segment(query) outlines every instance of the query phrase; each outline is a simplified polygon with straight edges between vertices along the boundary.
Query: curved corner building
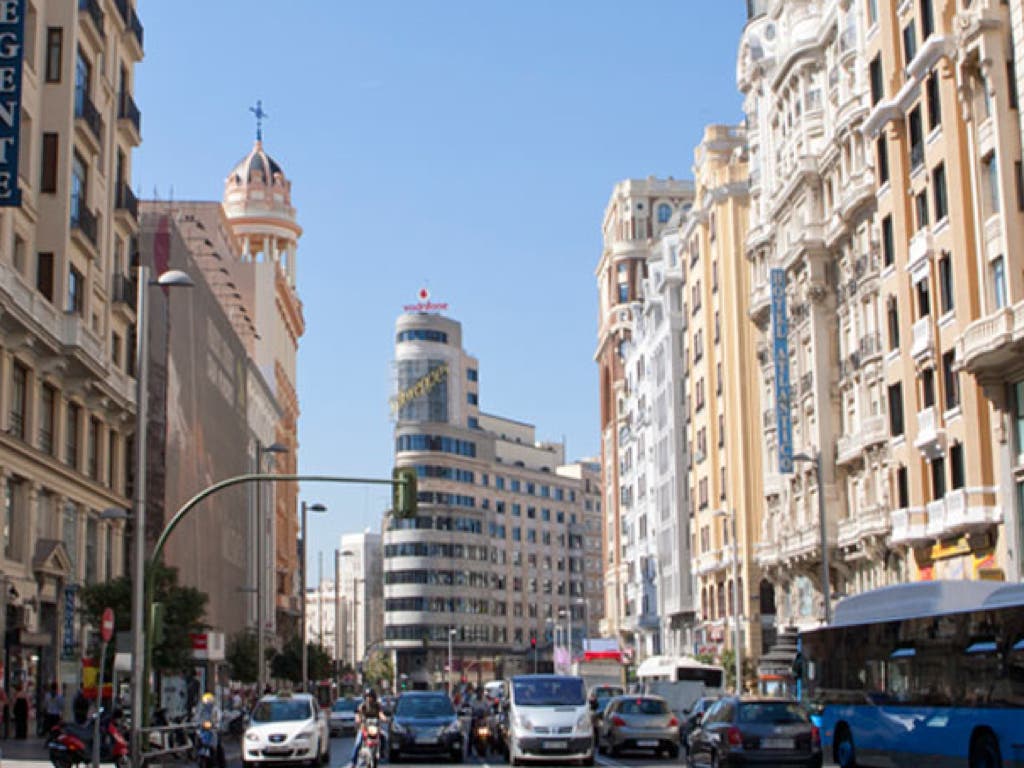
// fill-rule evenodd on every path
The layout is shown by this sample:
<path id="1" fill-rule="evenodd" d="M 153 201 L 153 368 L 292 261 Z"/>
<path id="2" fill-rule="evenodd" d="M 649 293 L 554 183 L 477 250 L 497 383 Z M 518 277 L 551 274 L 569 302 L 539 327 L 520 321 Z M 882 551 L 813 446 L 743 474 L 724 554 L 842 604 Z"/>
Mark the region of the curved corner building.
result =
<path id="1" fill-rule="evenodd" d="M 395 652 L 397 676 L 404 687 L 436 687 L 461 678 L 477 682 L 522 671 L 551 669 L 555 640 L 562 646 L 571 635 L 575 649 L 581 648 L 586 626 L 594 626 L 601 616 L 599 464 L 593 459 L 565 466 L 563 444 L 536 443 L 534 426 L 480 412 L 478 361 L 463 350 L 461 324 L 440 315 L 420 312 L 401 315 L 396 323 L 394 389 L 391 401 L 397 466 L 416 466 L 419 479 L 418 517 L 401 521 L 387 516 L 384 528 L 384 616 L 386 645 Z"/>

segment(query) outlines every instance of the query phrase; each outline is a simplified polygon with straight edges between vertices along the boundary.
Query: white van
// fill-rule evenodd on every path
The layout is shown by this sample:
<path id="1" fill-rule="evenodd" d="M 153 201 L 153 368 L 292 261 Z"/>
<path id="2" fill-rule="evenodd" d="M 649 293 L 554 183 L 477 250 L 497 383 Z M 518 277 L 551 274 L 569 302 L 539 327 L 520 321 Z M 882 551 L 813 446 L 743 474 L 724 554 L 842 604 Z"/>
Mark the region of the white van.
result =
<path id="1" fill-rule="evenodd" d="M 510 680 L 508 701 L 509 759 L 511 766 L 530 761 L 550 762 L 554 760 L 580 761 L 585 765 L 593 765 L 595 756 L 591 716 L 586 696 L 585 685 L 581 677 L 544 674 L 515 676 Z"/>

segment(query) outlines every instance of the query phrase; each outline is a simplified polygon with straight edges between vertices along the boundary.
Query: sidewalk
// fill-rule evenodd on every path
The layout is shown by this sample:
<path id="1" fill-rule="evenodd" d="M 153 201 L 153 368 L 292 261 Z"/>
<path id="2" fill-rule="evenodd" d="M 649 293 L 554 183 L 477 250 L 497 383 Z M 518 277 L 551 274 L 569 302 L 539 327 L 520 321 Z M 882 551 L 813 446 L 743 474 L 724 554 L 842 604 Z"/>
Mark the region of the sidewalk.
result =
<path id="1" fill-rule="evenodd" d="M 46 748 L 47 739 L 37 737 L 31 737 L 23 740 L 9 738 L 5 740 L 0 740 L 0 752 L 4 760 L 35 760 L 39 759 L 48 760 L 48 752 Z"/>

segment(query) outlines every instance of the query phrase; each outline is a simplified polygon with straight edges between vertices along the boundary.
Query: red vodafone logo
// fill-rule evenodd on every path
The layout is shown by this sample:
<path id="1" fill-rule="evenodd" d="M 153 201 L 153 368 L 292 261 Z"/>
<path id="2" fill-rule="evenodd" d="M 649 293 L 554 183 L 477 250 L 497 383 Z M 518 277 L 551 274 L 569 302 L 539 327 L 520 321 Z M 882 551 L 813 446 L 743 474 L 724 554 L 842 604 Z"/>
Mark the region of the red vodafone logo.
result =
<path id="1" fill-rule="evenodd" d="M 429 291 L 425 288 L 421 288 L 418 293 L 418 297 L 420 301 L 429 301 Z"/>
<path id="2" fill-rule="evenodd" d="M 417 303 L 404 305 L 405 312 L 436 312 L 443 311 L 448 309 L 448 303 L 436 303 L 430 301 L 430 293 L 428 289 L 424 287 L 417 292 Z"/>

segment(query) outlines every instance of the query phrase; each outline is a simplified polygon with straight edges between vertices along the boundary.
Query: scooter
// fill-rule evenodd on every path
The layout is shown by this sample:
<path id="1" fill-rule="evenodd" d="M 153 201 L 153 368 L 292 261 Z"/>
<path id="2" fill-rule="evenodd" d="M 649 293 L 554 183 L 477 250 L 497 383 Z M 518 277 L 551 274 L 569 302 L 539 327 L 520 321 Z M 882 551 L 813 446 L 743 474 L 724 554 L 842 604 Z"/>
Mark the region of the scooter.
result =
<path id="1" fill-rule="evenodd" d="M 212 722 L 208 720 L 202 722 L 197 732 L 196 739 L 196 761 L 199 768 L 212 768 L 218 764 L 217 753 L 217 734 Z"/>
<path id="2" fill-rule="evenodd" d="M 470 744 L 473 751 L 480 757 L 486 757 L 489 751 L 491 744 L 491 730 L 486 717 L 478 717 L 473 720 Z"/>
<path id="3" fill-rule="evenodd" d="M 374 718 L 367 718 L 362 725 L 362 740 L 356 764 L 358 768 L 379 768 L 380 742 L 381 737 L 378 720 Z"/>
<path id="4" fill-rule="evenodd" d="M 63 722 L 53 727 L 47 744 L 50 760 L 54 768 L 67 768 L 90 763 L 92 758 L 96 713 L 82 725 Z M 111 716 L 102 716 L 100 720 L 100 763 L 112 763 L 119 768 L 129 768 L 130 763 L 128 742 L 121 733 L 117 724 L 121 713 L 115 710 Z"/>

